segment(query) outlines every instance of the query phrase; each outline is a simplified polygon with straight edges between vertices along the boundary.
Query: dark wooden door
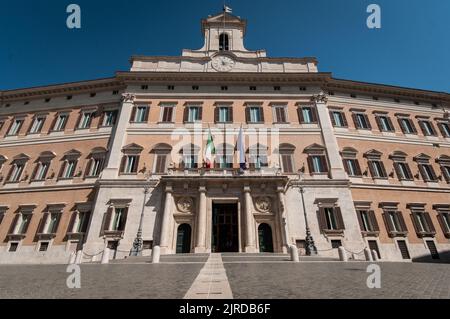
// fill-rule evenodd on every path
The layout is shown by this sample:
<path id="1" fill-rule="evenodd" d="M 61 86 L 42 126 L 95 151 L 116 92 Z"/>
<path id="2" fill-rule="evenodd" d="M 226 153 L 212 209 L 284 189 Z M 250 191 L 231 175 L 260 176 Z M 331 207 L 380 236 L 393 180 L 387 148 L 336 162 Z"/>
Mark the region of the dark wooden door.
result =
<path id="1" fill-rule="evenodd" d="M 212 252 L 238 252 L 239 250 L 238 221 L 237 204 L 213 204 L 212 241 Z"/>
<path id="2" fill-rule="evenodd" d="M 183 224 L 178 227 L 177 236 L 176 254 L 183 253 L 190 253 L 191 243 L 191 229 L 190 225 L 186 224 Z"/>

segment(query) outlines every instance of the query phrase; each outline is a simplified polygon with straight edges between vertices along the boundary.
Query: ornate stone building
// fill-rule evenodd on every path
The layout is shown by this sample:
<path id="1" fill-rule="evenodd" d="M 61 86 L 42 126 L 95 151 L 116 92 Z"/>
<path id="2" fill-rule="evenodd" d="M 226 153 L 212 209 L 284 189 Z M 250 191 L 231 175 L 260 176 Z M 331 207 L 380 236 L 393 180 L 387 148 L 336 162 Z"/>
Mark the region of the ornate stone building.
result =
<path id="1" fill-rule="evenodd" d="M 148 255 L 154 245 L 160 245 L 163 254 L 219 252 L 286 252 L 289 245 L 296 245 L 304 255 L 308 226 L 320 256 L 337 256 L 337 247 L 342 246 L 360 260 L 365 246 L 377 252 L 382 260 L 447 258 L 450 250 L 450 127 L 446 108 L 450 107 L 450 94 L 336 79 L 329 73 L 318 72 L 316 58 L 270 58 L 264 50 L 250 51 L 245 48 L 246 20 L 224 12 L 201 21 L 204 46 L 198 50 L 183 50 L 182 56 L 132 57 L 130 71 L 117 73 L 113 78 L 1 92 L 0 123 L 0 263 L 67 263 L 72 252 L 78 252 L 82 262 L 99 261 L 105 246 L 113 250 L 112 259 L 130 256 L 140 225 L 143 254 Z M 215 150 L 210 155 L 205 150 L 211 134 Z M 204 163 L 212 156 L 212 167 Z"/>

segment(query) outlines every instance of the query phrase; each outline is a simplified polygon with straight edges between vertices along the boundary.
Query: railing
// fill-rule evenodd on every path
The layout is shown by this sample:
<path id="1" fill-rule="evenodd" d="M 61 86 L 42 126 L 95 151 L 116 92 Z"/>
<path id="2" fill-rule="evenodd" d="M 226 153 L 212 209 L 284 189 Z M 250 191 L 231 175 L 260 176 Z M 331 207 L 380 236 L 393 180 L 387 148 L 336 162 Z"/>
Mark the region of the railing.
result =
<path id="1" fill-rule="evenodd" d="M 206 176 L 215 177 L 213 176 L 221 177 L 225 176 L 226 177 L 254 176 L 279 176 L 283 175 L 279 168 L 274 168 L 264 167 L 266 168 L 254 169 L 248 169 L 244 170 L 237 168 L 169 168 L 168 173 L 169 176 Z"/>

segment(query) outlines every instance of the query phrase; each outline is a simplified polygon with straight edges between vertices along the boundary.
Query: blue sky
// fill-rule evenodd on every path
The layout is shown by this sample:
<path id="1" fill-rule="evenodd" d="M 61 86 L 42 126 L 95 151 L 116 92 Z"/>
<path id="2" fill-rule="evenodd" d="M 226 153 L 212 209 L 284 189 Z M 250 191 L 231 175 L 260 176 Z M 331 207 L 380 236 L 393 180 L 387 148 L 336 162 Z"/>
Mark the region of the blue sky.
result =
<path id="1" fill-rule="evenodd" d="M 249 20 L 246 41 L 247 49 L 266 49 L 269 56 L 280 57 L 314 56 L 318 58 L 320 71 L 333 73 L 333 77 L 362 81 L 450 92 L 450 0 L 368 0 L 227 0 L 227 4 L 233 8 L 233 13 Z M 200 18 L 222 11 L 223 0 L 130 0 L 124 1 L 102 0 L 27 0 L 3 1 L 0 11 L 0 90 L 101 78 L 113 76 L 115 71 L 128 69 L 130 55 L 180 55 L 182 48 L 196 49 L 201 47 Z M 66 26 L 66 7 L 71 3 L 80 4 L 82 12 L 82 30 L 69 30 Z M 366 7 L 372 3 L 380 4 L 382 11 L 382 27 L 379 31 L 366 28 Z"/>

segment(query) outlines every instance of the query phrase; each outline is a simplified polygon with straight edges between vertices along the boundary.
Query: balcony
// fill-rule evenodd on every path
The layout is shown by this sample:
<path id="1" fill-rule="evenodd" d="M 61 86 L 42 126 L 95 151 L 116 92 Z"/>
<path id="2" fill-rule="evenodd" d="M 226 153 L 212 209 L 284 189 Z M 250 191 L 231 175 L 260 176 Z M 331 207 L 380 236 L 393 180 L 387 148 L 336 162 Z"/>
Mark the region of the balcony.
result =
<path id="1" fill-rule="evenodd" d="M 271 176 L 280 176 L 287 175 L 282 173 L 281 169 L 277 168 L 272 168 L 267 167 L 263 168 L 257 169 L 252 169 L 242 170 L 238 168 L 168 168 L 168 175 L 171 176 L 200 177 L 242 177 Z"/>

